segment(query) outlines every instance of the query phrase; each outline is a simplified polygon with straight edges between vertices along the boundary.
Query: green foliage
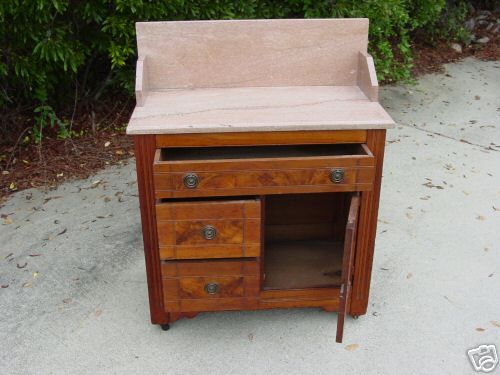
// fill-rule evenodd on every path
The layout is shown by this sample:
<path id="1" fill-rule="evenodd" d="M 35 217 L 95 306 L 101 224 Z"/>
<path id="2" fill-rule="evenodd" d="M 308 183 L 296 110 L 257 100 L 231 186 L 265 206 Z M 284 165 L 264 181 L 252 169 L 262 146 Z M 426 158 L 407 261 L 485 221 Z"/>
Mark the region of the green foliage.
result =
<path id="1" fill-rule="evenodd" d="M 56 115 L 54 111 L 51 106 L 46 105 L 42 105 L 34 108 L 35 118 L 35 122 L 32 131 L 33 140 L 38 144 L 42 141 L 44 129 L 56 127 L 58 138 L 65 139 L 70 137 L 70 133 L 68 129 L 67 124 L 59 119 Z"/>
<path id="2" fill-rule="evenodd" d="M 460 0 L 447 0 L 446 6 L 438 16 L 437 19 L 432 28 L 427 31 L 427 36 L 433 44 L 437 39 L 456 40 L 463 43 L 468 44 L 471 42 L 471 34 L 464 28 L 464 20 L 469 10 L 470 5 L 466 1 Z"/>
<path id="3" fill-rule="evenodd" d="M 424 30 L 432 38 L 467 38 L 462 26 L 467 9 L 465 0 L 290 0 L 281 1 L 259 0 L 102 0 L 72 1 L 68 0 L 0 0 L 0 105 L 3 111 L 22 108 L 34 109 L 35 121 L 32 134 L 37 142 L 41 139 L 44 127 L 59 128 L 59 137 L 71 137 L 65 122 L 56 117 L 72 106 L 74 102 L 85 103 L 90 107 L 104 94 L 132 94 L 136 48 L 134 25 L 136 21 L 260 18 L 369 17 L 370 21 L 370 51 L 374 57 L 380 80 L 389 81 L 409 80 L 412 57 L 410 45 L 413 30 Z"/>

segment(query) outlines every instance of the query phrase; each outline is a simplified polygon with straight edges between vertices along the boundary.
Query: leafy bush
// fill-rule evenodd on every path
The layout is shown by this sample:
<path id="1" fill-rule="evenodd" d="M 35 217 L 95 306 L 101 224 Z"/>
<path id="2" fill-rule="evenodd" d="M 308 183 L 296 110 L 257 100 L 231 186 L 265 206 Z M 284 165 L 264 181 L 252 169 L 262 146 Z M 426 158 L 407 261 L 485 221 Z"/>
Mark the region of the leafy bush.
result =
<path id="1" fill-rule="evenodd" d="M 290 0 L 282 1 L 260 0 L 179 0 L 150 1 L 146 0 L 95 0 L 81 1 L 59 0 L 10 0 L 0 2 L 0 103 L 3 112 L 15 110 L 33 110 L 38 130 L 31 132 L 35 139 L 41 137 L 43 126 L 56 126 L 60 131 L 61 137 L 69 136 L 66 121 L 59 120 L 57 115 L 75 103 L 91 108 L 103 94 L 132 94 L 135 57 L 135 22 L 149 20 L 177 20 L 263 18 L 366 17 L 370 18 L 370 41 L 369 48 L 374 57 L 380 80 L 397 81 L 410 79 L 412 55 L 410 46 L 412 30 L 424 29 L 435 38 L 453 34 L 461 23 L 465 14 L 465 2 L 461 0 L 455 1 L 435 0 Z M 441 15 L 453 14 L 451 27 Z"/>

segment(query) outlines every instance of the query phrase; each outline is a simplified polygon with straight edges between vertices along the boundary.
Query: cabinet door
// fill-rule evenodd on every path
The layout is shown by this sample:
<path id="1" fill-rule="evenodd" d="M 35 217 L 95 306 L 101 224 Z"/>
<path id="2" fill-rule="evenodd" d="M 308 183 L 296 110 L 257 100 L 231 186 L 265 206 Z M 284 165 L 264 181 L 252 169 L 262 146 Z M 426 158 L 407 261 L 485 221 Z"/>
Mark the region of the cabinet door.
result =
<path id="1" fill-rule="evenodd" d="M 346 226 L 342 266 L 341 282 L 340 299 L 336 339 L 338 343 L 342 342 L 344 322 L 345 316 L 349 307 L 350 302 L 354 255 L 356 246 L 356 238 L 358 215 L 360 203 L 360 197 L 358 192 L 352 195 Z"/>

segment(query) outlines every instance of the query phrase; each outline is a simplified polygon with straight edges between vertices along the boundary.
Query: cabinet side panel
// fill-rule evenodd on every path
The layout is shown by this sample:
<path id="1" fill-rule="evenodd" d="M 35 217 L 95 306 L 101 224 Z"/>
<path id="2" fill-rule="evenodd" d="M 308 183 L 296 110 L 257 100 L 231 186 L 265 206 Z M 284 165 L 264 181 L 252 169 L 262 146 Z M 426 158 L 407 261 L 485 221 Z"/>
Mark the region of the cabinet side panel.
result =
<path id="1" fill-rule="evenodd" d="M 134 136 L 137 175 L 143 238 L 149 298 L 151 320 L 153 324 L 163 324 L 168 323 L 168 315 L 164 310 L 160 263 L 155 208 L 154 203 L 155 199 L 153 177 L 153 164 L 156 147 L 155 135 Z"/>
<path id="2" fill-rule="evenodd" d="M 352 315 L 362 315 L 366 313 L 368 302 L 375 242 L 377 223 L 379 202 L 383 164 L 386 130 L 369 130 L 367 134 L 367 145 L 372 152 L 375 158 L 375 177 L 372 191 L 363 191 L 361 194 L 361 202 L 357 240 L 357 246 L 354 264 L 354 273 L 351 302 L 349 313 Z"/>

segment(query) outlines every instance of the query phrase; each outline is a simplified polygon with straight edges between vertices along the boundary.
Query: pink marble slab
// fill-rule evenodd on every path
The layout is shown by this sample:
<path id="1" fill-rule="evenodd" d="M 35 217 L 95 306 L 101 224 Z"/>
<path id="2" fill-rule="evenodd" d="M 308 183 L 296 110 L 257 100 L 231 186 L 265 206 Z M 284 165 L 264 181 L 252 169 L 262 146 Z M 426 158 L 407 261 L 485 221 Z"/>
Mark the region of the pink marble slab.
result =
<path id="1" fill-rule="evenodd" d="M 390 128 L 395 124 L 378 102 L 378 85 L 373 60 L 367 53 L 368 19 L 295 19 L 291 20 L 252 20 L 161 22 L 137 23 L 138 60 L 137 64 L 136 87 L 137 105 L 127 128 L 127 134 L 195 133 L 304 130 L 365 129 Z"/>
<path id="2" fill-rule="evenodd" d="M 281 20 L 236 20 L 214 21 L 152 22 L 136 23 L 139 60 L 147 56 L 149 86 L 152 90 L 162 88 L 225 87 L 258 86 L 331 85 L 355 85 L 357 77 L 358 51 L 367 52 L 368 19 L 283 19 Z"/>
<path id="3" fill-rule="evenodd" d="M 294 86 L 290 87 L 263 87 L 161 90 L 149 92 L 144 106 L 137 106 L 134 111 L 127 130 L 128 134 L 196 133 L 227 132 L 306 130 L 372 129 L 393 127 L 394 122 L 378 102 L 371 101 L 358 86 Z"/>

